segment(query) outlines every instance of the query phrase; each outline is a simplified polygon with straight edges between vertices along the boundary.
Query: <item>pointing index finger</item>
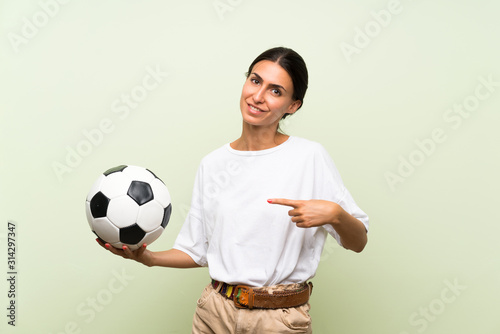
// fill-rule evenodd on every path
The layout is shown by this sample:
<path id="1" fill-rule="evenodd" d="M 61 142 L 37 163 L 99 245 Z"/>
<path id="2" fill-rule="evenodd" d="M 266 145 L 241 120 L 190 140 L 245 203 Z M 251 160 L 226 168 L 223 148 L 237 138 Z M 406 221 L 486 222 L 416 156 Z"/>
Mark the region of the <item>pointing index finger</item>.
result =
<path id="1" fill-rule="evenodd" d="M 299 201 L 295 200 L 286 199 L 280 198 L 276 198 L 278 199 L 268 199 L 268 203 L 272 204 L 276 204 L 281 205 L 290 206 L 294 208 L 297 208 L 299 205 Z"/>

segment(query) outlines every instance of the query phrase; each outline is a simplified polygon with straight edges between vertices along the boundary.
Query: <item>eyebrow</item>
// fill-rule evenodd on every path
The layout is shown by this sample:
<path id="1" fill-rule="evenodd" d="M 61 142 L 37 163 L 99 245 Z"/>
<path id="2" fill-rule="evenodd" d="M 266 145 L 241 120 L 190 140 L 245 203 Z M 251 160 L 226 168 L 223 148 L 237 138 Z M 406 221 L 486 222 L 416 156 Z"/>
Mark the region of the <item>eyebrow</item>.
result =
<path id="1" fill-rule="evenodd" d="M 287 92 L 285 88 L 283 86 L 275 84 L 269 84 L 270 87 L 274 88 L 278 88 L 284 90 L 286 92 Z M 260 81 L 264 81 L 261 76 L 254 72 L 251 73 L 251 74 L 256 76 Z"/>

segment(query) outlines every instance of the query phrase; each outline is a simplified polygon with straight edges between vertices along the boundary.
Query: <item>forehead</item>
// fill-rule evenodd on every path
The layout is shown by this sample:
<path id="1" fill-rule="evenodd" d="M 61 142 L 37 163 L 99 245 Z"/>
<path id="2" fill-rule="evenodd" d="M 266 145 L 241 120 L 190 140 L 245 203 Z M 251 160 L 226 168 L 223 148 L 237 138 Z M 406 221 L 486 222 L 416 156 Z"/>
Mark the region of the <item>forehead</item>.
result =
<path id="1" fill-rule="evenodd" d="M 256 73 L 263 79 L 265 83 L 269 84 L 273 84 L 282 86 L 288 90 L 293 88 L 293 84 L 290 75 L 277 63 L 268 60 L 264 60 L 255 64 L 252 69 L 252 73 Z"/>

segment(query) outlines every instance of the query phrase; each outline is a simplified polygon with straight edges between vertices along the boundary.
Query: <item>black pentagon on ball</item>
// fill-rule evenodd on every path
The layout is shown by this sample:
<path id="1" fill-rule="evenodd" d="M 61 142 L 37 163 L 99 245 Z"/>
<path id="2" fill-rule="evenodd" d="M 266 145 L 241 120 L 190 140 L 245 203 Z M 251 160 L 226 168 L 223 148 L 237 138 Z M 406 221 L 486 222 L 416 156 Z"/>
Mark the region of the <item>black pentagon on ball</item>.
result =
<path id="1" fill-rule="evenodd" d="M 107 170 L 103 173 L 105 175 L 103 176 L 108 176 L 108 175 L 116 172 L 120 172 L 124 170 L 124 169 L 129 166 L 126 165 L 121 165 L 114 167 Z"/>
<path id="2" fill-rule="evenodd" d="M 90 207 L 91 213 L 94 218 L 97 218 L 106 217 L 107 213 L 107 209 L 109 204 L 110 199 L 106 197 L 103 193 L 99 191 L 99 192 L 94 195 L 90 201 Z"/>
<path id="3" fill-rule="evenodd" d="M 164 214 L 161 225 L 165 229 L 169 221 L 171 214 L 172 209 L 172 205 L 170 203 L 164 210 Z"/>
<path id="4" fill-rule="evenodd" d="M 154 199 L 153 192 L 151 186 L 147 183 L 140 181 L 132 181 L 129 187 L 127 194 L 130 197 L 139 205 L 142 205 Z"/>
<path id="5" fill-rule="evenodd" d="M 120 242 L 128 244 L 136 244 L 140 242 L 144 237 L 146 233 L 145 231 L 140 228 L 137 224 L 133 224 L 133 225 L 123 228 L 122 227 L 119 231 L 119 236 Z"/>

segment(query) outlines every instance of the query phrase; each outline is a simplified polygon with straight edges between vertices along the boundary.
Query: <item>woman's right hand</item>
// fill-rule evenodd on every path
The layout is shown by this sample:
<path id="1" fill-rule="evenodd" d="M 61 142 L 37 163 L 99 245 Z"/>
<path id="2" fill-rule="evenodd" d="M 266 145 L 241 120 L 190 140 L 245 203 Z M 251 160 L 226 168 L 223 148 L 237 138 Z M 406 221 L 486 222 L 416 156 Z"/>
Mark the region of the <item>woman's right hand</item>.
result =
<path id="1" fill-rule="evenodd" d="M 186 253 L 177 249 L 172 249 L 164 251 L 154 252 L 148 250 L 146 244 L 143 244 L 139 249 L 132 251 L 129 247 L 125 246 L 121 249 L 113 247 L 109 243 L 105 243 L 98 239 L 96 239 L 97 241 L 102 247 L 116 255 L 120 256 L 126 259 L 132 259 L 149 267 L 156 266 L 175 268 L 190 268 L 201 267 Z"/>
<path id="2" fill-rule="evenodd" d="M 153 253 L 147 249 L 147 245 L 144 244 L 136 250 L 132 251 L 130 248 L 125 245 L 120 249 L 114 247 L 108 243 L 104 243 L 99 239 L 95 239 L 101 246 L 109 251 L 114 254 L 122 257 L 126 259 L 131 259 L 143 264 L 149 267 L 153 266 Z"/>

